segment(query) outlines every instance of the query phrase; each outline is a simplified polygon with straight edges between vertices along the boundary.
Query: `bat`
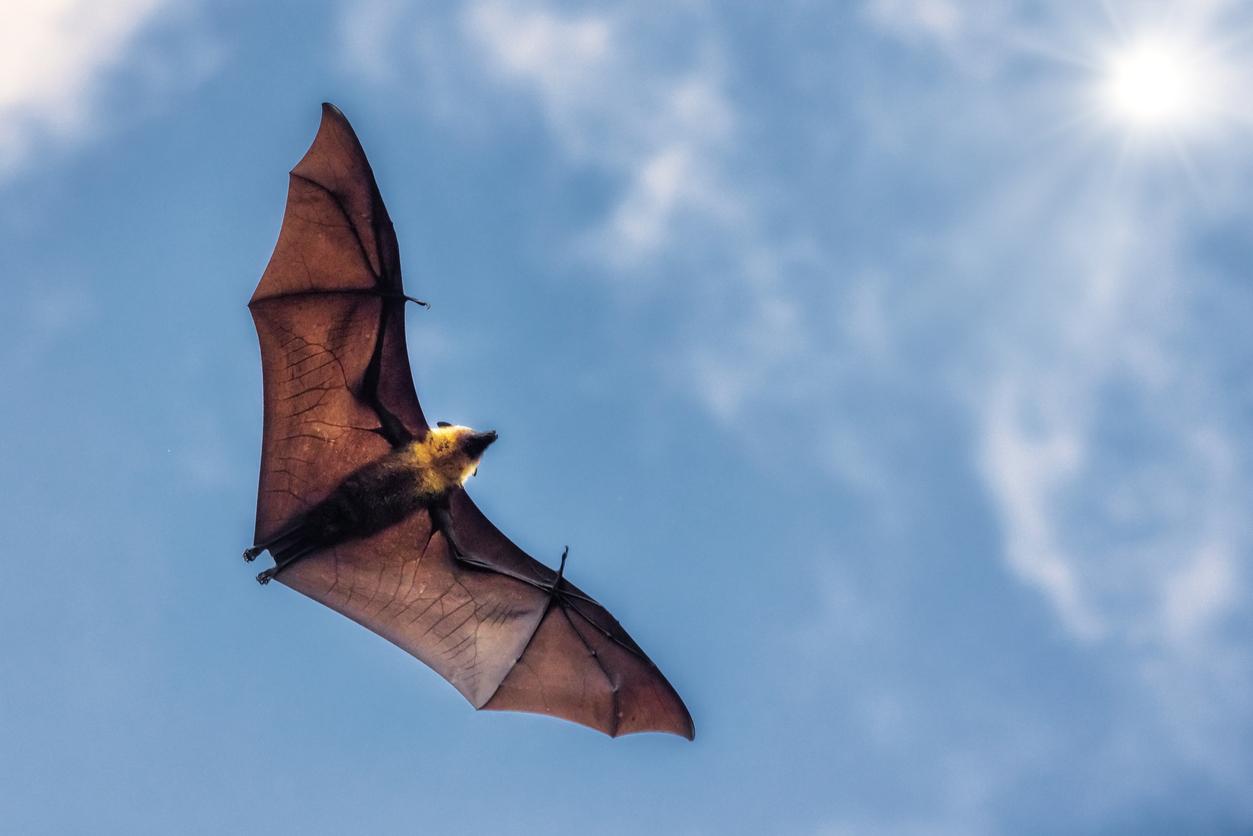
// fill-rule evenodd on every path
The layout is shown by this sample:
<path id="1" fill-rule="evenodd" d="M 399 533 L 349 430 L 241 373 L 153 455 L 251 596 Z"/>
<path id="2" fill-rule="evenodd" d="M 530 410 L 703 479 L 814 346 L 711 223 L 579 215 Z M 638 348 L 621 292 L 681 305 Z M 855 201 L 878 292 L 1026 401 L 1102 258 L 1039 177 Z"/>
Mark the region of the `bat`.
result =
<path id="1" fill-rule="evenodd" d="M 519 549 L 480 512 L 463 487 L 497 434 L 425 419 L 415 391 L 405 340 L 405 295 L 395 232 L 360 142 L 341 110 L 326 103 L 313 145 L 290 173 L 287 203 L 278 241 L 249 305 L 258 333 L 264 380 L 264 425 L 254 544 L 243 553 L 248 562 L 268 550 L 275 565 L 256 576 L 261 584 L 275 580 L 337 611 L 406 650 L 447 679 L 476 709 L 531 712 L 568 719 L 613 736 L 655 730 L 694 739 L 693 719 L 674 688 L 608 611 L 564 577 L 567 549 L 556 572 Z"/>

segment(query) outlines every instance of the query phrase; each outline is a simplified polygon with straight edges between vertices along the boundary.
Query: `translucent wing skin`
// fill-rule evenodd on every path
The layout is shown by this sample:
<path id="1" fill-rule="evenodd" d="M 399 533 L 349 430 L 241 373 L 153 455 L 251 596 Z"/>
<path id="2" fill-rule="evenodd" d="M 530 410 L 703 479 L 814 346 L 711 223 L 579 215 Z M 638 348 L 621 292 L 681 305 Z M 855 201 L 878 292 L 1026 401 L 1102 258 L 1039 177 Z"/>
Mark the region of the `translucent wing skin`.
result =
<path id="1" fill-rule="evenodd" d="M 322 499 L 354 469 L 387 453 L 393 444 L 423 435 L 428 428 L 414 389 L 404 337 L 404 296 L 396 237 L 363 149 L 342 112 L 327 104 L 313 146 L 292 171 L 284 220 L 275 251 L 249 304 L 259 336 L 264 376 L 265 417 L 255 542 L 265 542 Z M 426 509 L 373 536 L 314 552 L 285 568 L 274 579 L 332 608 L 400 646 L 447 678 L 477 708 L 534 712 L 568 719 L 613 735 L 655 730 L 693 738 L 693 723 L 681 699 L 651 661 L 604 608 L 518 548 L 489 522 L 463 491 L 456 492 L 451 505 L 452 526 L 464 550 L 493 569 L 474 568 L 456 560 Z"/>

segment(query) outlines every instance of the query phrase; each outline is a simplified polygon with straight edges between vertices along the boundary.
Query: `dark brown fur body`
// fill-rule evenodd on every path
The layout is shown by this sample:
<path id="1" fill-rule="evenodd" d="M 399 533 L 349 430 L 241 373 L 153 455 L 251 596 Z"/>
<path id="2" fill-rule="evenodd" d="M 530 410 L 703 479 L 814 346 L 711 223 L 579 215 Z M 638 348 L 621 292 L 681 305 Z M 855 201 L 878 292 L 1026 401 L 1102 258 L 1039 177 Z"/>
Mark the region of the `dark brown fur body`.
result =
<path id="1" fill-rule="evenodd" d="M 348 476 L 324 499 L 306 512 L 299 523 L 299 541 L 307 546 L 328 547 L 353 539 L 368 537 L 401 522 L 419 509 L 442 500 L 445 496 L 424 494 L 419 490 L 420 468 L 402 451 L 393 451 L 382 458 L 366 465 Z"/>

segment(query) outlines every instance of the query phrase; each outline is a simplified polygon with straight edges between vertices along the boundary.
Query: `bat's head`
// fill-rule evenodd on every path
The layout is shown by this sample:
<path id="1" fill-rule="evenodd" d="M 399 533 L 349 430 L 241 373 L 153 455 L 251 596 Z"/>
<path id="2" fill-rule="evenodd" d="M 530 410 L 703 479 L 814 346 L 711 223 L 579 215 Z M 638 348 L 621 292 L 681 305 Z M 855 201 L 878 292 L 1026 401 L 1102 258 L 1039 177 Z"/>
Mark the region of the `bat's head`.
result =
<path id="1" fill-rule="evenodd" d="M 498 437 L 495 431 L 478 432 L 468 427 L 440 422 L 437 426 L 430 429 L 424 438 L 417 442 L 415 452 L 429 469 L 436 471 L 449 488 L 463 484 L 476 470 L 482 454 Z"/>

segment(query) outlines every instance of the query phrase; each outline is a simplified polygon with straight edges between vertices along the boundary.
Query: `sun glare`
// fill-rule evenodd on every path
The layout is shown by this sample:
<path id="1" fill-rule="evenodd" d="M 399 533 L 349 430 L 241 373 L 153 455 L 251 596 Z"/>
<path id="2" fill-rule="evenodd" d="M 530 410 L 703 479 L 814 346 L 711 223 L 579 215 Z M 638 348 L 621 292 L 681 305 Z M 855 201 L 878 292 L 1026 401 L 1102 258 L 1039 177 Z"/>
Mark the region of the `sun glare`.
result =
<path id="1" fill-rule="evenodd" d="M 1136 133 L 1143 134 L 1167 133 L 1177 137 L 1211 127 L 1222 114 L 1224 81 L 1222 69 L 1202 45 L 1177 37 L 1160 35 L 1142 37 L 1110 49 L 1105 59 L 1099 94 L 1102 109 L 1111 120 Z"/>

